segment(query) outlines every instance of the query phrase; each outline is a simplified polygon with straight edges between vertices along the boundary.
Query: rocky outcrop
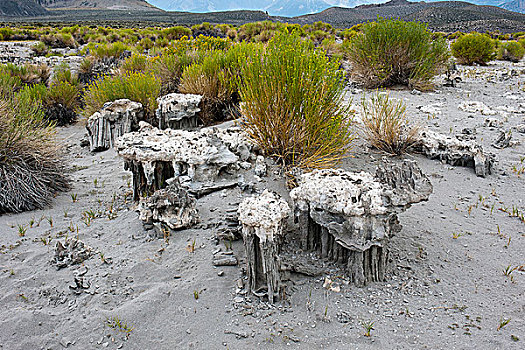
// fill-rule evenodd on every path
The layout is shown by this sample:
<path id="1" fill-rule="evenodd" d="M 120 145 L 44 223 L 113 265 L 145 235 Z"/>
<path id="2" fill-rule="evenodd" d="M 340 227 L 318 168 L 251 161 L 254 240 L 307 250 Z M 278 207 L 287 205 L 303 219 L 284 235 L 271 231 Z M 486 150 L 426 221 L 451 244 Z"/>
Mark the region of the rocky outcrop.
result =
<path id="1" fill-rule="evenodd" d="M 90 144 L 90 149 L 92 152 L 99 151 L 103 151 L 113 147 L 116 139 L 120 136 L 137 129 L 139 123 L 144 117 L 144 113 L 142 104 L 125 99 L 121 99 L 113 102 L 106 103 L 100 111 L 95 113 L 88 119 L 86 127 L 87 128 Z"/>
<path id="2" fill-rule="evenodd" d="M 173 93 L 161 97 L 157 99 L 158 107 L 156 111 L 156 115 L 160 129 L 187 129 L 196 127 L 200 122 L 199 113 L 201 110 L 200 106 L 202 99 L 202 95 L 184 94 Z"/>
<path id="3" fill-rule="evenodd" d="M 238 210 L 239 220 L 242 225 L 242 234 L 246 254 L 248 287 L 251 292 L 258 296 L 267 295 L 270 302 L 272 303 L 279 298 L 282 288 L 280 273 L 280 262 L 279 255 L 283 238 L 283 230 L 285 222 L 291 211 L 287 203 L 275 193 L 265 190 L 261 195 L 248 198 L 241 203 Z"/>
<path id="4" fill-rule="evenodd" d="M 345 266 L 350 280 L 357 285 L 363 285 L 368 282 L 384 280 L 388 257 L 388 239 L 401 229 L 397 214 L 407 209 L 411 204 L 427 200 L 432 191 L 432 186 L 429 180 L 421 171 L 415 162 L 406 160 L 399 164 L 383 160 L 375 175 L 365 172 L 355 173 L 332 169 L 318 170 L 302 175 L 299 181 L 299 186 L 292 190 L 290 195 L 294 203 L 295 222 L 299 225 L 302 250 L 317 251 L 320 256 Z"/>
<path id="5" fill-rule="evenodd" d="M 477 176 L 484 177 L 492 173 L 495 160 L 494 155 L 484 152 L 482 146 L 472 140 L 463 141 L 454 136 L 449 136 L 429 130 L 425 130 L 420 133 L 420 142 L 414 147 L 414 151 L 423 154 L 431 159 L 437 159 L 452 165 L 456 165 L 474 168 L 475 172 Z"/>
<path id="6" fill-rule="evenodd" d="M 162 232 L 163 225 L 173 230 L 187 228 L 198 222 L 197 210 L 195 209 L 196 200 L 191 196 L 180 185 L 176 179 L 172 179 L 166 188 L 158 190 L 148 197 L 142 198 L 139 205 L 139 217 L 147 228 L 151 228 L 156 225 Z"/>
<path id="7" fill-rule="evenodd" d="M 177 178 L 183 186 L 196 195 L 202 195 L 219 188 L 230 187 L 237 184 L 236 173 L 239 168 L 238 161 L 244 157 L 249 158 L 253 148 L 243 133 L 237 127 L 223 130 L 216 128 L 206 128 L 199 131 L 175 130 L 170 129 L 160 130 L 145 122 L 140 122 L 140 131 L 125 134 L 118 139 L 116 143 L 117 152 L 125 161 L 125 168 L 133 172 L 134 199 L 138 200 L 140 196 L 151 195 L 156 191 L 165 187 L 168 179 Z"/>

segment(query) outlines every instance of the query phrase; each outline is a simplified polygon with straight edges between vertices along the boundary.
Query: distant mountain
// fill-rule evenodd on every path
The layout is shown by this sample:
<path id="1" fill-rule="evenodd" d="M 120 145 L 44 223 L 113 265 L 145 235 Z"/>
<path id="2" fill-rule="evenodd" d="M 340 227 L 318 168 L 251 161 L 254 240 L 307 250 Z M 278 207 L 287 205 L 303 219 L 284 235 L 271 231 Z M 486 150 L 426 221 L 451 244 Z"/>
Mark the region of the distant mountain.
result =
<path id="1" fill-rule="evenodd" d="M 144 0 L 33 0 L 45 8 L 54 10 L 61 9 L 74 9 L 76 10 L 81 9 L 114 10 L 131 10 L 138 11 L 136 10 L 154 11 L 159 9 Z"/>
<path id="2" fill-rule="evenodd" d="M 46 9 L 36 3 L 32 0 L 0 0 L 0 16 L 19 17 L 23 17 L 43 15 L 47 13 Z"/>
<path id="3" fill-rule="evenodd" d="M 318 21 L 328 22 L 337 27 L 349 27 L 356 24 L 374 20 L 378 17 L 393 18 L 400 18 L 405 20 L 425 22 L 432 30 L 449 32 L 458 31 L 479 31 L 484 32 L 498 29 L 508 33 L 525 28 L 525 14 L 511 12 L 501 8 L 492 6 L 480 6 L 465 2 L 457 1 L 422 2 L 409 2 L 405 0 L 393 0 L 387 3 L 381 4 L 362 5 L 354 8 L 333 7 L 316 14 L 295 17 L 290 20 L 300 24 L 312 23 Z"/>
<path id="4" fill-rule="evenodd" d="M 247 0 L 243 1 L 235 0 L 148 0 L 151 4 L 168 11 L 208 12 L 215 11 L 246 10 L 260 10 L 265 11 L 274 16 L 286 16 L 291 17 L 304 14 L 319 12 L 331 6 L 330 2 L 323 0 Z"/>
<path id="5" fill-rule="evenodd" d="M 521 13 L 525 13 L 525 0 L 516 0 L 512 1 L 506 2 L 501 5 L 501 7 L 510 11 L 518 12 Z"/>
<path id="6" fill-rule="evenodd" d="M 217 11 L 226 11 L 246 9 L 247 10 L 260 10 L 268 12 L 271 16 L 280 16 L 293 17 L 308 14 L 316 13 L 332 7 L 353 8 L 360 5 L 377 4 L 386 3 L 388 0 L 306 0 L 302 1 L 298 0 L 247 0 L 243 1 L 235 0 L 147 0 L 152 4 L 162 9 L 169 11 L 180 11 L 195 12 L 199 13 Z M 519 12 L 524 12 L 524 0 L 514 0 L 506 3 L 505 0 L 469 0 L 471 4 L 482 5 L 499 6 L 508 10 Z M 426 2 L 442 2 L 442 0 L 426 0 Z"/>

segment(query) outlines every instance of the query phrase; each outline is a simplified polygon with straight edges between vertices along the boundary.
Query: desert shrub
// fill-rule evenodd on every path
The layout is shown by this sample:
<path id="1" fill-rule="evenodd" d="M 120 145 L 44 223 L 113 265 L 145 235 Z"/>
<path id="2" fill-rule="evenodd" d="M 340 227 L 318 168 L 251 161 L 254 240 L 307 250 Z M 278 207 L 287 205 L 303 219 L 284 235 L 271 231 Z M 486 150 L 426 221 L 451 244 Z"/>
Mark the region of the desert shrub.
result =
<path id="1" fill-rule="evenodd" d="M 148 59 L 146 55 L 133 54 L 133 55 L 125 59 L 121 64 L 119 71 L 120 74 L 124 75 L 129 72 L 143 72 L 147 69 Z"/>
<path id="2" fill-rule="evenodd" d="M 340 70 L 338 60 L 329 60 L 322 50 L 315 49 L 311 41 L 302 40 L 298 34 L 282 33 L 272 39 L 263 53 L 246 58 L 241 57 L 241 78 L 238 83 L 242 106 L 241 124 L 245 130 L 266 155 L 278 158 L 283 165 L 310 168 L 330 167 L 344 157 L 353 139 L 350 129 L 352 121 L 350 117 L 349 108 L 342 105 L 344 86 L 344 72 Z"/>
<path id="3" fill-rule="evenodd" d="M 180 26 L 177 26 L 173 27 L 167 28 L 161 31 L 162 36 L 169 40 L 169 41 L 174 40 L 178 40 L 184 37 L 190 37 L 192 34 L 192 30 L 189 28 Z"/>
<path id="4" fill-rule="evenodd" d="M 152 58 L 148 65 L 148 71 L 156 77 L 161 84 L 163 93 L 168 93 L 177 91 L 178 86 L 180 82 L 180 79 L 185 68 L 189 66 L 193 63 L 201 60 L 201 58 L 196 54 L 192 52 L 177 54 L 168 52 L 170 51 L 166 51 L 161 55 Z"/>
<path id="5" fill-rule="evenodd" d="M 13 96 L 14 92 L 18 90 L 22 87 L 22 83 L 19 77 L 10 74 L 6 65 L 0 65 L 0 99 L 6 99 Z"/>
<path id="6" fill-rule="evenodd" d="M 230 109 L 238 100 L 238 96 L 236 83 L 236 79 L 239 75 L 241 70 L 239 62 L 240 57 L 249 57 L 254 51 L 257 45 L 244 43 L 238 44 L 224 51 L 218 50 L 208 51 L 202 62 L 198 62 L 186 67 L 181 77 L 181 81 L 179 87 L 179 92 L 203 95 L 203 109 L 201 117 L 204 124 L 209 124 L 214 121 L 223 120 L 226 116 L 226 110 Z"/>
<path id="7" fill-rule="evenodd" d="M 82 115 L 87 119 L 94 113 L 101 109 L 106 102 L 110 102 L 119 99 L 128 99 L 142 104 L 145 112 L 145 116 L 147 121 L 155 125 L 154 116 L 157 105 L 156 99 L 159 97 L 161 86 L 160 82 L 153 74 L 137 73 L 128 73 L 120 76 L 106 76 L 89 84 L 84 91 L 84 101 L 85 105 L 82 111 Z"/>
<path id="8" fill-rule="evenodd" d="M 31 48 L 35 56 L 44 56 L 48 54 L 49 50 L 48 46 L 44 43 L 43 42 L 39 42 L 34 45 Z"/>
<path id="9" fill-rule="evenodd" d="M 155 43 L 149 38 L 144 38 L 138 43 L 138 47 L 139 51 L 142 51 L 149 50 L 154 47 Z"/>
<path id="10" fill-rule="evenodd" d="M 525 48 L 519 43 L 515 41 L 511 41 L 509 42 L 505 42 L 500 45 L 498 49 L 498 59 L 505 60 L 513 62 L 518 62 L 522 59 L 525 54 Z"/>
<path id="11" fill-rule="evenodd" d="M 48 66 L 44 64 L 35 65 L 31 64 L 27 64 L 20 66 L 9 63 L 2 67 L 3 74 L 7 74 L 13 77 L 18 77 L 23 85 L 28 85 L 41 83 L 46 84 L 49 78 L 50 74 L 50 70 Z"/>
<path id="12" fill-rule="evenodd" d="M 368 88 L 388 87 L 399 84 L 422 90 L 432 89 L 432 78 L 445 68 L 449 55 L 446 42 L 442 40 L 433 41 L 431 33 L 424 24 L 413 22 L 406 22 L 399 20 L 393 20 L 379 19 L 378 22 L 373 22 L 363 25 L 360 33 L 351 40 L 347 54 L 348 59 L 352 65 L 354 79 Z"/>
<path id="13" fill-rule="evenodd" d="M 389 94 L 378 92 L 369 99 L 363 98 L 362 103 L 363 115 L 362 113 L 363 131 L 365 137 L 373 147 L 393 155 L 399 155 L 408 152 L 419 140 L 418 136 L 420 128 L 416 126 L 410 126 L 409 118 L 406 113 L 406 107 L 402 100 L 398 100 L 390 99 Z"/>
<path id="14" fill-rule="evenodd" d="M 97 59 L 112 58 L 120 58 L 125 51 L 130 51 L 131 47 L 123 43 L 119 42 L 107 44 L 106 43 L 94 44 L 90 43 L 87 47 L 91 55 Z"/>
<path id="15" fill-rule="evenodd" d="M 43 35 L 40 39 L 43 43 L 52 48 L 77 48 L 78 44 L 70 33 L 57 33 L 55 34 Z"/>
<path id="16" fill-rule="evenodd" d="M 6 27 L 2 27 L 4 28 L 0 28 L 0 35 L 2 36 L 2 40 L 7 40 L 5 41 L 12 39 L 10 38 L 14 35 L 14 31 L 12 28 Z"/>
<path id="17" fill-rule="evenodd" d="M 522 47 L 524 47 L 525 49 L 525 38 L 521 38 L 523 39 L 519 39 L 518 42 L 518 43 L 522 45 Z"/>
<path id="18" fill-rule="evenodd" d="M 482 65 L 486 65 L 486 63 L 495 58 L 495 42 L 487 35 L 476 33 L 473 33 L 461 36 L 451 45 L 452 55 L 457 59 L 458 63 L 462 64 L 471 65 L 475 63 Z"/>
<path id="19" fill-rule="evenodd" d="M 48 205 L 56 192 L 68 190 L 69 186 L 64 164 L 61 147 L 56 141 L 54 128 L 45 120 L 40 108 L 25 100 L 21 95 L 12 100 L 0 102 L 0 213 L 13 212 L 40 209 Z"/>

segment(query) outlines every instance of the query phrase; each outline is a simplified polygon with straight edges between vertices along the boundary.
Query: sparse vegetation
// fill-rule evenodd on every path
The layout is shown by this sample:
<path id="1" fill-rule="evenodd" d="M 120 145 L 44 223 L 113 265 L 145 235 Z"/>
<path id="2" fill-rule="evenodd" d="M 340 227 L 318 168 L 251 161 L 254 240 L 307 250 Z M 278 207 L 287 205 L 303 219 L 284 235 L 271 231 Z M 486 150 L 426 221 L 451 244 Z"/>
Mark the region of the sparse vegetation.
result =
<path id="1" fill-rule="evenodd" d="M 347 48 L 346 56 L 352 65 L 354 79 L 368 88 L 390 87 L 399 84 L 422 90 L 430 90 L 433 86 L 431 79 L 446 67 L 449 57 L 448 49 L 445 40 L 440 38 L 432 41 L 432 35 L 425 25 L 420 23 L 389 19 L 380 19 L 376 22 L 371 22 L 363 25 L 360 32 L 352 38 Z"/>
<path id="2" fill-rule="evenodd" d="M 397 155 L 408 152 L 419 140 L 418 136 L 420 129 L 418 126 L 412 126 L 406 113 L 406 107 L 403 101 L 390 98 L 388 93 L 378 92 L 370 96 L 370 99 L 363 98 L 362 105 L 363 112 L 362 117 L 364 136 L 374 148 L 381 150 L 390 154 Z"/>
<path id="3" fill-rule="evenodd" d="M 272 39 L 264 52 L 255 58 L 245 60 L 246 64 L 242 68 L 242 78 L 239 82 L 241 99 L 243 103 L 241 124 L 250 137 L 259 145 L 265 154 L 276 157 L 283 165 L 291 165 L 306 168 L 318 168 L 331 166 L 343 158 L 348 150 L 354 137 L 351 131 L 352 118 L 348 107 L 342 106 L 342 97 L 344 85 L 342 72 L 337 61 L 330 61 L 323 52 L 314 48 L 312 42 L 304 41 L 295 33 L 277 35 Z"/>
<path id="4" fill-rule="evenodd" d="M 458 63 L 462 64 L 471 65 L 475 63 L 480 65 L 484 65 L 495 58 L 495 45 L 493 40 L 488 35 L 477 33 L 473 33 L 461 36 L 451 45 L 452 55 L 457 59 Z"/>
<path id="5" fill-rule="evenodd" d="M 521 44 L 516 41 L 510 41 L 502 43 L 498 48 L 498 53 L 497 57 L 500 59 L 510 61 L 515 63 L 520 61 L 524 57 L 525 53 L 525 48 Z"/>

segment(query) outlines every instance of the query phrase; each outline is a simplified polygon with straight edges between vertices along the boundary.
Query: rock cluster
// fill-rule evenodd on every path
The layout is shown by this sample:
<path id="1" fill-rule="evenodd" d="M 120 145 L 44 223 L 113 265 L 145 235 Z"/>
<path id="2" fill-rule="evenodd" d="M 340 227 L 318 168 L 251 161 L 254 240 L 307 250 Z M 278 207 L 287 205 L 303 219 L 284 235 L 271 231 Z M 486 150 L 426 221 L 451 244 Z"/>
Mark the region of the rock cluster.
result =
<path id="1" fill-rule="evenodd" d="M 185 94 L 173 93 L 157 98 L 158 106 L 156 113 L 160 129 L 187 129 L 196 127 L 199 123 L 199 113 L 201 110 L 200 106 L 202 99 L 202 95 Z"/>
<path id="2" fill-rule="evenodd" d="M 425 130 L 420 133 L 420 142 L 414 147 L 414 151 L 418 152 L 423 154 L 431 159 L 437 159 L 452 165 L 456 165 L 474 168 L 477 176 L 485 177 L 491 173 L 494 165 L 495 159 L 494 155 L 484 152 L 482 146 L 472 140 L 460 140 L 454 136 L 449 136 L 429 130 Z"/>
<path id="3" fill-rule="evenodd" d="M 238 184 L 234 176 L 239 167 L 239 159 L 250 158 L 252 147 L 245 135 L 241 134 L 240 130 L 208 128 L 197 131 L 175 130 L 170 129 L 160 130 L 144 122 L 140 122 L 140 131 L 128 133 L 120 137 L 116 143 L 116 148 L 119 155 L 124 158 L 126 169 L 132 170 L 133 176 L 134 197 L 137 201 L 141 194 L 150 194 L 166 186 L 166 181 L 171 178 L 178 178 L 182 185 L 189 188 L 190 192 L 199 195 L 211 191 L 218 186 L 223 188 Z"/>
<path id="4" fill-rule="evenodd" d="M 88 259 L 98 251 L 90 247 L 83 242 L 74 238 L 69 238 L 64 241 L 64 244 L 60 241 L 57 242 L 55 248 L 55 255 L 52 263 L 56 265 L 58 269 L 67 267 L 72 265 L 79 264 Z"/>
<path id="5" fill-rule="evenodd" d="M 267 295 L 270 302 L 278 299 L 282 289 L 279 254 L 283 236 L 283 229 L 287 218 L 291 211 L 286 201 L 274 193 L 266 190 L 260 195 L 249 198 L 240 203 L 238 211 L 239 220 L 242 225 L 242 235 L 246 253 L 247 265 L 248 289 L 256 295 Z"/>
<path id="6" fill-rule="evenodd" d="M 113 147 L 115 141 L 118 137 L 130 132 L 138 127 L 139 122 L 144 118 L 144 113 L 142 104 L 125 99 L 120 99 L 113 102 L 107 102 L 100 111 L 95 113 L 88 119 L 86 127 L 87 128 L 91 152 L 99 151 L 103 151 Z"/>
<path id="7" fill-rule="evenodd" d="M 427 200 L 432 191 L 432 186 L 429 180 L 421 171 L 415 162 L 406 160 L 399 165 L 384 160 L 377 170 L 375 176 L 365 172 L 355 173 L 332 169 L 318 170 L 302 175 L 299 181 L 299 186 L 292 190 L 290 195 L 294 203 L 295 222 L 299 225 L 302 249 L 317 251 L 322 257 L 345 265 L 350 281 L 358 285 L 363 285 L 371 281 L 380 281 L 384 279 L 388 255 L 387 243 L 389 238 L 401 229 L 397 216 L 398 212 L 405 210 L 413 203 Z"/>
<path id="8" fill-rule="evenodd" d="M 139 205 L 139 216 L 145 225 L 151 228 L 154 225 L 162 224 L 173 230 L 175 230 L 189 227 L 198 222 L 197 210 L 195 209 L 196 200 L 185 191 L 175 179 L 167 187 L 156 191 L 151 196 L 142 198 Z"/>

